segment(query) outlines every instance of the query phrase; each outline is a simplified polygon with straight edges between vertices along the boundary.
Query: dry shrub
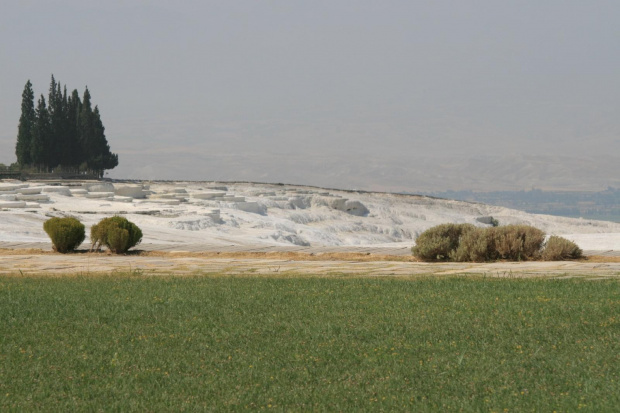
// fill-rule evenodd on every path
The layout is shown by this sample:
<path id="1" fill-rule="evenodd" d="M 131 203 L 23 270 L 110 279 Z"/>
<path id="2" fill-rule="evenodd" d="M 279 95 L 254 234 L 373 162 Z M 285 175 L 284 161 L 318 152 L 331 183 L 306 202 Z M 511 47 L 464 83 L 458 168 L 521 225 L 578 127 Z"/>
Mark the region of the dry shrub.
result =
<path id="1" fill-rule="evenodd" d="M 551 236 L 545 244 L 542 254 L 543 261 L 558 261 L 572 259 L 578 259 L 583 257 L 583 251 L 573 242 L 560 236 Z"/>
<path id="2" fill-rule="evenodd" d="M 447 260 L 450 256 L 458 247 L 460 238 L 464 233 L 475 230 L 474 226 L 470 224 L 441 224 L 424 231 L 416 240 L 416 244 L 412 249 L 412 253 L 417 257 L 426 261 L 443 260 Z"/>
<path id="3" fill-rule="evenodd" d="M 469 224 L 442 224 L 426 231 L 419 236 L 412 251 L 415 256 L 425 261 L 444 260 L 450 260 L 460 262 L 482 262 L 502 259 L 516 261 L 541 259 L 545 237 L 545 233 L 535 227 L 524 225 L 510 225 L 501 227 L 477 228 Z M 555 239 L 547 256 L 551 256 L 551 251 L 561 247 L 568 251 L 564 254 L 572 254 L 573 249 L 567 244 L 559 245 Z"/>
<path id="4" fill-rule="evenodd" d="M 450 254 L 451 260 L 458 262 L 482 262 L 496 260 L 498 255 L 495 249 L 494 234 L 493 228 L 478 228 L 466 232 L 462 235 L 457 249 Z"/>
<path id="5" fill-rule="evenodd" d="M 528 260 L 534 260 L 540 258 L 545 238 L 545 233 L 537 228 L 526 225 L 509 225 L 489 229 L 493 234 L 494 249 L 497 251 L 497 258 L 515 261 Z"/>

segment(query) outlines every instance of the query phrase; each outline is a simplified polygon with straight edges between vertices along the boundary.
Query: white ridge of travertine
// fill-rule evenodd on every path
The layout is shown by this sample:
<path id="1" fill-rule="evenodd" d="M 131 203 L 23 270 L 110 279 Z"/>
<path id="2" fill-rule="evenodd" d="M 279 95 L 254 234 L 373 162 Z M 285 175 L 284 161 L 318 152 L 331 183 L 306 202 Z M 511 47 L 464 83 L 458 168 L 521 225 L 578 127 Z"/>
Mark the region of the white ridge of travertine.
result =
<path id="1" fill-rule="evenodd" d="M 88 190 L 89 193 L 93 193 L 93 192 L 97 193 L 102 192 L 114 192 L 115 189 L 113 184 L 108 182 L 91 182 L 87 183 L 84 183 L 83 186 L 84 189 Z"/>
<path id="2" fill-rule="evenodd" d="M 16 193 L 24 195 L 29 195 L 40 194 L 42 189 L 42 187 L 28 187 L 26 188 L 21 188 L 16 190 Z"/>
<path id="3" fill-rule="evenodd" d="M 114 192 L 106 192 L 100 191 L 102 192 L 90 192 L 86 194 L 86 198 L 93 199 L 102 199 L 100 198 L 106 199 L 110 199 L 114 197 Z"/>
<path id="4" fill-rule="evenodd" d="M 89 192 L 85 189 L 70 189 L 70 195 L 73 196 L 81 196 L 85 197 L 88 193 Z"/>
<path id="5" fill-rule="evenodd" d="M 157 193 L 151 194 L 146 197 L 149 199 L 178 199 L 177 196 L 177 194 L 173 193 L 164 192 L 162 193 Z"/>
<path id="6" fill-rule="evenodd" d="M 115 184 L 114 189 L 115 195 L 131 197 L 135 199 L 144 199 L 148 194 L 147 190 L 145 189 L 143 185 L 139 185 L 135 184 L 132 185 L 128 184 Z"/>
<path id="7" fill-rule="evenodd" d="M 0 194 L 1 192 L 10 191 L 15 191 L 22 188 L 26 188 L 30 185 L 26 184 L 18 184 L 14 183 L 4 182 L 5 183 L 0 183 Z"/>
<path id="8" fill-rule="evenodd" d="M 48 195 L 40 194 L 16 194 L 15 197 L 17 201 L 31 201 L 42 202 L 46 202 L 50 201 L 50 197 Z"/>
<path id="9" fill-rule="evenodd" d="M 133 202 L 133 198 L 128 196 L 122 196 L 114 195 L 112 199 L 112 201 L 117 202 L 122 202 L 129 203 Z"/>
<path id="10" fill-rule="evenodd" d="M 191 194 L 192 199 L 193 198 L 200 199 L 213 199 L 225 196 L 226 194 L 225 192 L 219 191 L 208 191 L 204 192 L 195 192 Z"/>
<path id="11" fill-rule="evenodd" d="M 57 193 L 61 195 L 68 196 L 72 196 L 72 191 L 69 187 L 63 186 L 42 186 L 41 189 L 43 193 Z"/>
<path id="12" fill-rule="evenodd" d="M 564 236 L 587 250 L 620 250 L 620 224 L 609 222 L 531 214 L 507 208 L 418 196 L 331 190 L 298 186 L 244 183 L 186 182 L 153 182 L 149 185 L 103 182 L 89 182 L 78 188 L 59 186 L 61 193 L 43 191 L 50 201 L 41 204 L 16 200 L 18 189 L 44 185 L 35 181 L 23 186 L 0 180 L 0 215 L 0 241 L 19 242 L 47 242 L 48 238 L 43 229 L 43 222 L 53 216 L 74 216 L 86 224 L 87 242 L 91 226 L 106 216 L 123 215 L 140 227 L 144 235 L 143 242 L 158 244 L 260 245 L 363 246 L 412 246 L 420 232 L 442 223 L 469 223 L 481 227 L 487 226 L 488 217 L 494 217 L 502 224 L 528 224 L 540 228 L 548 234 Z M 146 196 L 148 199 L 132 199 L 130 192 Z M 123 196 L 121 188 L 130 188 Z"/>
<path id="13" fill-rule="evenodd" d="M 27 206 L 26 202 L 22 201 L 0 201 L 0 208 L 24 208 Z"/>

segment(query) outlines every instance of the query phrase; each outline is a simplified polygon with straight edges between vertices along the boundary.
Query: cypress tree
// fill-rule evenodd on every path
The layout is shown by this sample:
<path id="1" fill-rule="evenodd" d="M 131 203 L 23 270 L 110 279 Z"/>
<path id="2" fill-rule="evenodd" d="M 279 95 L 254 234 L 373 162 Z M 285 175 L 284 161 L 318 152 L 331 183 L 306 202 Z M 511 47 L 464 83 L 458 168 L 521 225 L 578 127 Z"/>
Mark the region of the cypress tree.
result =
<path id="1" fill-rule="evenodd" d="M 94 153 L 95 155 L 93 159 L 89 161 L 89 167 L 92 163 L 92 168 L 99 177 L 103 177 L 104 170 L 108 169 L 112 169 L 118 165 L 118 155 L 111 153 L 109 145 L 105 136 L 105 129 L 102 123 L 98 106 L 95 106 L 93 113 L 93 144 L 95 147 Z"/>
<path id="2" fill-rule="evenodd" d="M 65 168 L 70 167 L 70 154 L 71 150 L 69 140 L 69 130 L 68 101 L 67 90 L 66 85 L 64 85 L 61 100 L 61 106 L 63 115 L 62 120 L 62 147 L 61 151 L 60 164 Z"/>
<path id="3" fill-rule="evenodd" d="M 65 141 L 65 134 L 66 116 L 63 105 L 63 98 L 60 83 L 55 81 L 53 74 L 51 78 L 48 100 L 48 110 L 50 121 L 50 130 L 51 128 L 49 147 L 49 155 L 48 162 L 50 167 L 56 167 L 64 163 Z"/>
<path id="4" fill-rule="evenodd" d="M 46 106 L 45 97 L 41 94 L 36 110 L 36 118 L 30 154 L 32 164 L 37 166 L 39 170 L 48 170 L 49 164 L 49 158 L 48 158 L 51 135 L 51 130 L 48 110 Z"/>
<path id="5" fill-rule="evenodd" d="M 91 165 L 92 161 L 96 155 L 96 148 L 94 144 L 94 134 L 95 136 L 94 128 L 93 113 L 90 99 L 91 97 L 87 86 L 83 96 L 79 119 L 79 125 L 78 129 L 81 152 L 81 167 L 89 171 L 91 170 Z"/>
<path id="6" fill-rule="evenodd" d="M 67 157 L 65 161 L 73 170 L 78 170 L 80 165 L 82 162 L 82 154 L 81 145 L 79 137 L 79 121 L 81 108 L 82 104 L 77 90 L 73 90 L 73 91 L 67 100 L 67 121 L 66 142 L 68 150 Z"/>
<path id="7" fill-rule="evenodd" d="M 22 168 L 32 163 L 31 158 L 31 147 L 36 119 L 36 114 L 34 106 L 34 94 L 30 80 L 28 80 L 25 86 L 22 94 L 21 115 L 19 120 L 18 131 L 16 146 L 16 150 L 17 162 Z"/>

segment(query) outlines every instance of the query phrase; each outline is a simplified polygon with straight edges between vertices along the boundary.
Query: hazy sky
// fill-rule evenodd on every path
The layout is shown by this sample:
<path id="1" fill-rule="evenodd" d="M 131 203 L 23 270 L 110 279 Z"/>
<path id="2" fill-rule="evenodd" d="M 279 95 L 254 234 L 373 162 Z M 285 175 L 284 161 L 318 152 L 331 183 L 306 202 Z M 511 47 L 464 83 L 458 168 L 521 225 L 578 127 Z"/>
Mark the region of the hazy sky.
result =
<path id="1" fill-rule="evenodd" d="M 51 73 L 68 88 L 82 90 L 88 85 L 94 103 L 99 105 L 111 150 L 118 153 L 121 165 L 109 175 L 117 178 L 256 179 L 262 164 L 276 171 L 262 178 L 282 181 L 302 175 L 290 158 L 301 159 L 298 168 L 310 168 L 315 176 L 321 173 L 321 159 L 331 159 L 344 165 L 377 162 L 388 171 L 391 163 L 429 157 L 522 154 L 588 157 L 620 154 L 620 3 L 616 0 L 408 1 L 162 1 L 18 1 L 0 0 L 0 163 L 15 162 L 14 148 L 23 86 L 30 79 L 37 95 L 47 92 Z"/>

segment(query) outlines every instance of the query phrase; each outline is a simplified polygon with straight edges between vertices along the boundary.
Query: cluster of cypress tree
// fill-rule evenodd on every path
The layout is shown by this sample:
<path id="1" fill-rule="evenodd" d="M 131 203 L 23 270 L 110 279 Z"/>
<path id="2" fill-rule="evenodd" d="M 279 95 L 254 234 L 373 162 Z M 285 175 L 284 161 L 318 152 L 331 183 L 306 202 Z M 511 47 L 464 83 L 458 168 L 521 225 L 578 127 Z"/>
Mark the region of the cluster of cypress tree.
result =
<path id="1" fill-rule="evenodd" d="M 22 169 L 33 168 L 39 171 L 48 172 L 58 170 L 97 175 L 102 178 L 105 169 L 112 169 L 118 165 L 118 155 L 112 153 L 104 133 L 105 129 L 102 123 L 98 107 L 92 108 L 90 93 L 87 86 L 81 100 L 77 89 L 68 96 L 66 84 L 61 91 L 61 86 L 52 75 L 47 103 L 42 94 L 35 109 L 34 94 L 30 80 L 26 84 L 22 95 L 21 114 L 19 122 L 16 149 L 17 162 Z"/>

